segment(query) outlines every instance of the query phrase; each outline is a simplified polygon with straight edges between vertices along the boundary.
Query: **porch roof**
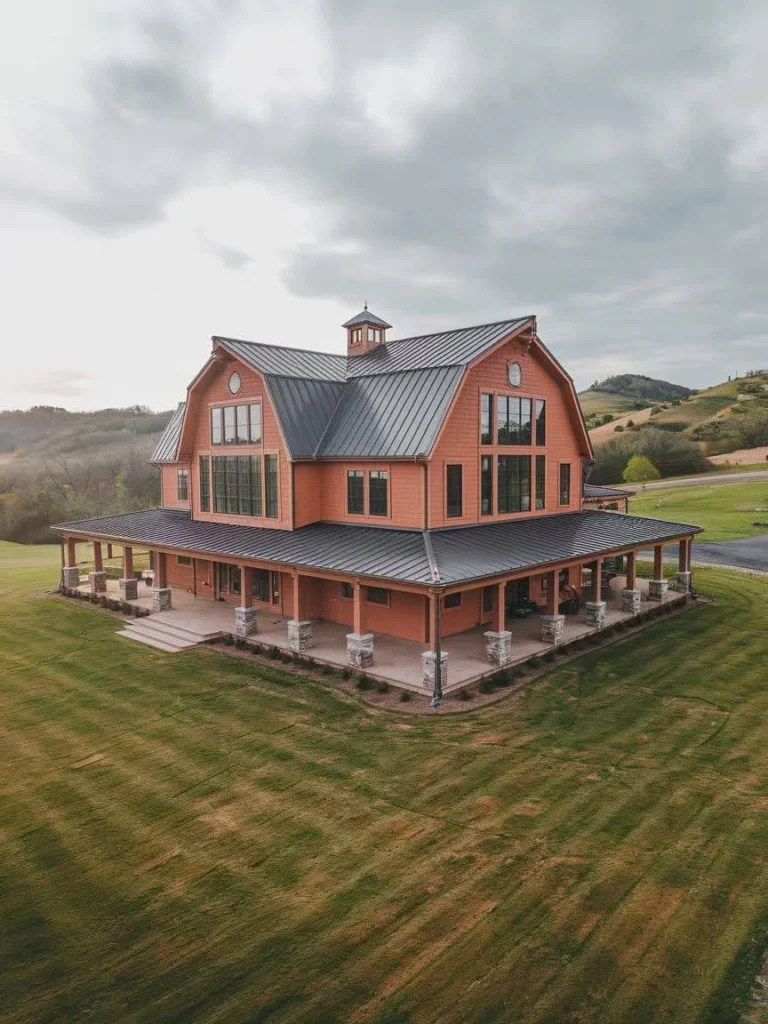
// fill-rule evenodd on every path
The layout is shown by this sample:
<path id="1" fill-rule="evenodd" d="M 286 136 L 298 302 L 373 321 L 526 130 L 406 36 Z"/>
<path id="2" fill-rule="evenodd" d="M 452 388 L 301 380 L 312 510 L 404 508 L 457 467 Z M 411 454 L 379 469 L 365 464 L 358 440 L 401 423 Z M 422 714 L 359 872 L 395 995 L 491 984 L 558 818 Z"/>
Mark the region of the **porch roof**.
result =
<path id="1" fill-rule="evenodd" d="M 609 512 L 581 511 L 466 527 L 450 528 L 429 531 L 323 523 L 314 524 L 291 531 L 192 520 L 188 510 L 152 509 L 122 515 L 58 524 L 52 528 L 64 534 L 78 534 L 100 539 L 195 552 L 223 558 L 253 560 L 426 586 L 453 585 L 650 544 L 700 533 L 701 527 Z"/>

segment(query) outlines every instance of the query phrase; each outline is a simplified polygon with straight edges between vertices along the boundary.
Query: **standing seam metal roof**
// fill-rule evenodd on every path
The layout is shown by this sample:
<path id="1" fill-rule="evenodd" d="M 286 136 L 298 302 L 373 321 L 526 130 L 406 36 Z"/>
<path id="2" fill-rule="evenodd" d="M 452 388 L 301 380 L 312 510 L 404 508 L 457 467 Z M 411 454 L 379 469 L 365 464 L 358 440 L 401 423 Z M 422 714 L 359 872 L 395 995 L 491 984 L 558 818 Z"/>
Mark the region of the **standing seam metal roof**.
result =
<path id="1" fill-rule="evenodd" d="M 186 403 L 182 402 L 177 407 L 163 433 L 151 457 L 149 462 L 176 462 Z"/>

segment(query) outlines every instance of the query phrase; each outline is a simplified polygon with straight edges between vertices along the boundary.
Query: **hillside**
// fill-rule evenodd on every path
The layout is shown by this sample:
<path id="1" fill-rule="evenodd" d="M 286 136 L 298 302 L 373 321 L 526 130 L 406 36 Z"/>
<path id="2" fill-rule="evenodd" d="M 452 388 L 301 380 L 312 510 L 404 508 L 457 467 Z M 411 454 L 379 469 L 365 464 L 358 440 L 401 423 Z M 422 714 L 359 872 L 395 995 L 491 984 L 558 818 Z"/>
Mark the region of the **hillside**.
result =
<path id="1" fill-rule="evenodd" d="M 622 374 L 609 377 L 602 381 L 597 381 L 589 388 L 579 394 L 581 404 L 590 429 L 611 418 L 648 407 L 655 404 L 681 400 L 695 393 L 692 389 L 666 381 L 636 374 Z"/>

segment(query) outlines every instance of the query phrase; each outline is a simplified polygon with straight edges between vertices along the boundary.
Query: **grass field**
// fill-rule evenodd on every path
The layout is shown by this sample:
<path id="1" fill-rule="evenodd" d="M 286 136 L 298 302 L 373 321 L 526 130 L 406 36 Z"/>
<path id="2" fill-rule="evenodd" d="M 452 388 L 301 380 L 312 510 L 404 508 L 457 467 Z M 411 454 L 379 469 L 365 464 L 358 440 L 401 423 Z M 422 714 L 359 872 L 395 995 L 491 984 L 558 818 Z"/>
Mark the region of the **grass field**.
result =
<path id="1" fill-rule="evenodd" d="M 702 526 L 706 530 L 701 539 L 709 541 L 728 540 L 768 533 L 768 527 L 754 527 L 753 522 L 768 522 L 768 481 L 756 481 L 706 485 L 642 491 L 630 500 L 630 512 L 645 516 Z"/>
<path id="2" fill-rule="evenodd" d="M 716 571 L 696 571 L 696 582 L 714 601 L 543 676 L 526 691 L 465 717 L 417 718 L 377 711 L 333 690 L 203 649 L 170 656 L 118 639 L 113 618 L 59 599 L 35 597 L 56 573 L 58 551 L 0 545 L 0 1018 L 5 1024 L 219 1022 L 547 1024 L 736 1023 L 768 945 L 768 776 L 766 652 L 768 581 Z"/>

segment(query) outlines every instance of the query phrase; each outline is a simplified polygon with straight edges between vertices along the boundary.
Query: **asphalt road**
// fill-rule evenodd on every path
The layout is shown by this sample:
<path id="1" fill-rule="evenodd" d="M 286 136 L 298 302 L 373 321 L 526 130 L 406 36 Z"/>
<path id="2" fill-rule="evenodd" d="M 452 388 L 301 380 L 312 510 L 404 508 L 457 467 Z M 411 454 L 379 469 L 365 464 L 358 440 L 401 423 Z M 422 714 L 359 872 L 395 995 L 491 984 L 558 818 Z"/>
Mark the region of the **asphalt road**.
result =
<path id="1" fill-rule="evenodd" d="M 768 480 L 768 469 L 741 473 L 713 473 L 684 478 L 662 480 L 650 482 L 645 485 L 645 490 L 653 490 L 692 486 L 698 486 L 702 484 L 723 484 L 740 482 L 761 481 Z M 642 485 L 619 484 L 615 486 L 637 489 L 637 493 L 642 493 Z"/>
<path id="2" fill-rule="evenodd" d="M 692 551 L 692 562 L 709 563 L 737 566 L 742 568 L 759 570 L 768 572 L 768 534 L 762 534 L 757 536 L 730 541 L 710 542 L 694 540 Z"/>

